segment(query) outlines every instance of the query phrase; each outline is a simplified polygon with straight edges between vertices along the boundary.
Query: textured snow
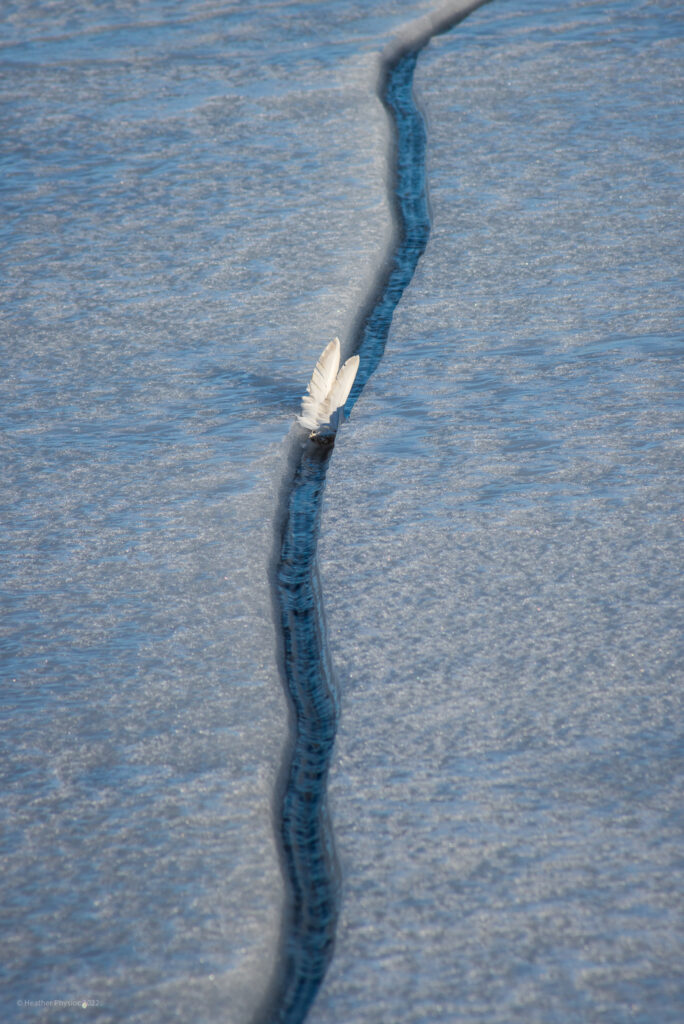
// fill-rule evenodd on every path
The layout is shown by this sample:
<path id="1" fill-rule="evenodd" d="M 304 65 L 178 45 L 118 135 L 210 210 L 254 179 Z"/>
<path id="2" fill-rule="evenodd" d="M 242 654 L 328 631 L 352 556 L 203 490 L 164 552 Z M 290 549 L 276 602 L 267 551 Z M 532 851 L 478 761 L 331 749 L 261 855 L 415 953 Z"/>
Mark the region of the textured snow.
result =
<path id="1" fill-rule="evenodd" d="M 212 4 L 186 1 L 137 4 L 5 3 L 0 64 L 2 79 L 2 413 L 2 711 L 5 722 L 2 759 L 3 1019 L 71 1020 L 75 1009 L 40 1002 L 97 1000 L 99 1021 L 246 1020 L 260 999 L 276 956 L 283 896 L 273 831 L 273 792 L 287 729 L 287 709 L 278 672 L 268 571 L 287 437 L 307 375 L 327 337 L 346 337 L 391 233 L 385 179 L 386 121 L 374 92 L 380 51 L 396 29 L 431 4 L 393 1 L 364 9 L 353 3 Z"/>
<path id="2" fill-rule="evenodd" d="M 380 51 L 409 22 L 435 9 L 431 1 L 337 2 L 81 4 L 30 1 L 2 7 L 2 380 L 2 623 L 2 1019 L 65 1022 L 84 1011 L 31 1001 L 97 1000 L 97 1021 L 246 1021 L 262 997 L 277 950 L 283 896 L 271 811 L 288 718 L 277 667 L 268 571 L 288 434 L 303 387 L 325 340 L 338 334 L 344 348 L 390 238 L 385 117 L 374 94 Z M 311 1020 L 673 1021 L 682 1017 L 678 792 L 681 493 L 675 420 L 682 394 L 675 354 L 679 261 L 675 102 L 681 94 L 673 2 L 640 7 L 615 3 L 489 5 L 419 58 L 418 89 L 428 116 L 433 235 L 419 274 L 400 309 L 383 363 L 335 445 L 324 512 L 321 571 L 343 709 L 331 802 L 346 888 L 337 954 Z"/>
<path id="3" fill-rule="evenodd" d="M 327 1022 L 679 1021 L 684 1008 L 682 961 L 682 565 L 680 215 L 681 211 L 681 43 L 674 4 L 580 3 L 487 6 L 419 58 L 415 84 L 428 121 L 428 168 L 433 224 L 428 250 L 397 312 L 383 362 L 366 388 L 335 448 L 322 519 L 321 568 L 334 661 L 340 672 L 342 715 L 330 785 L 332 812 L 345 885 L 336 955 L 309 1020 Z"/>

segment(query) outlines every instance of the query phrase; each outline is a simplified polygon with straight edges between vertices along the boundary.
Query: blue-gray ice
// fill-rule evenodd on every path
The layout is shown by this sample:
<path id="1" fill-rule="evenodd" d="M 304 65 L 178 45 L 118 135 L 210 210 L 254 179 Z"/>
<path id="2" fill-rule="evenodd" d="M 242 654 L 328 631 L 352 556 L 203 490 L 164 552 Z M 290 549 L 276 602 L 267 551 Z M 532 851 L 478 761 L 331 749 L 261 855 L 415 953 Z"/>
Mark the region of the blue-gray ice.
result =
<path id="1" fill-rule="evenodd" d="M 684 1013 L 682 910 L 682 612 L 681 25 L 676 4 L 540 3 L 489 5 L 428 47 L 417 63 L 416 88 L 428 121 L 428 173 L 433 221 L 428 249 L 396 315 L 384 358 L 337 442 L 322 515 L 321 571 L 343 708 L 330 784 L 331 808 L 345 884 L 337 951 L 310 1022 L 398 1022 L 676 1024 Z"/>
<path id="2" fill-rule="evenodd" d="M 310 1021 L 671 1022 L 681 1019 L 681 693 L 681 590 L 681 475 L 677 209 L 682 191 L 676 104 L 681 93 L 681 38 L 675 2 L 501 0 L 429 46 L 418 62 L 418 93 L 428 121 L 432 234 L 426 257 L 397 315 L 384 361 L 341 433 L 328 478 L 320 565 L 343 712 L 330 796 L 345 885 L 337 952 Z M 55 1001 L 96 1001 L 98 1022 L 246 1021 L 262 997 L 277 951 L 283 892 L 273 832 L 273 791 L 288 723 L 278 670 L 268 569 L 287 432 L 322 344 L 338 333 L 344 345 L 389 242 L 388 125 L 375 93 L 380 52 L 407 23 L 436 6 L 428 0 L 237 3 L 150 0 L 143 5 L 30 1 L 5 5 L 0 55 L 2 188 L 0 321 L 2 770 L 0 843 L 2 1019 L 69 1022 L 84 1011 Z"/>

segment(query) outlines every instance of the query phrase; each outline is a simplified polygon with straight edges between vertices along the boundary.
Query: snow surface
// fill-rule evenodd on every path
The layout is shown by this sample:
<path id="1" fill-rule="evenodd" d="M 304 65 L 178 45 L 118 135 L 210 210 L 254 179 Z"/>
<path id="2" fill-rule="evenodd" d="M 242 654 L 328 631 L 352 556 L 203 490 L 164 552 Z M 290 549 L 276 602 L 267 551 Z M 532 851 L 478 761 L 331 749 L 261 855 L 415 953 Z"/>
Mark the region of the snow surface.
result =
<path id="1" fill-rule="evenodd" d="M 342 715 L 330 780 L 331 808 L 345 885 L 336 954 L 309 1021 L 332 1022 L 673 1022 L 682 1018 L 682 772 L 681 291 L 681 36 L 675 4 L 537 3 L 484 7 L 448 36 L 436 39 L 419 59 L 415 84 L 428 121 L 428 170 L 433 226 L 427 252 L 397 312 L 384 358 L 335 446 L 322 517 L 321 569 L 334 661 L 340 671 Z"/>
<path id="2" fill-rule="evenodd" d="M 2 540 L 2 924 L 3 1020 L 68 1021 L 84 1012 L 54 1000 L 97 1000 L 97 1021 L 246 1021 L 261 999 L 277 949 L 283 893 L 273 834 L 272 798 L 288 716 L 277 668 L 268 572 L 289 428 L 321 346 L 337 333 L 345 344 L 391 235 L 386 187 L 387 121 L 374 93 L 380 51 L 409 21 L 435 9 L 429 0 L 238 3 L 29 3 L 3 5 L 2 74 Z M 342 725 L 332 786 L 334 824 L 346 879 L 337 956 L 311 1020 L 674 1020 L 681 1006 L 674 756 L 681 696 L 675 688 L 679 527 L 675 440 L 676 204 L 682 191 L 674 160 L 677 6 L 665 3 L 492 4 L 429 49 L 419 62 L 420 95 L 429 115 L 433 236 L 421 270 L 400 311 L 384 363 L 340 435 L 328 481 L 321 563 L 335 661 L 342 680 Z"/>
<path id="3" fill-rule="evenodd" d="M 374 91 L 380 52 L 395 30 L 431 4 L 393 1 L 367 9 L 350 2 L 74 4 L 66 2 L 4 4 L 0 65 L 2 80 L 2 413 L 2 711 L 5 721 L 2 764 L 3 1020 L 70 1020 L 77 1011 L 53 1001 L 98 1001 L 98 1021 L 246 1020 L 260 999 L 277 953 L 283 893 L 273 831 L 273 791 L 287 730 L 287 709 L 278 672 L 268 569 L 288 432 L 313 363 L 326 339 L 347 333 L 391 234 L 385 181 L 387 125 Z"/>

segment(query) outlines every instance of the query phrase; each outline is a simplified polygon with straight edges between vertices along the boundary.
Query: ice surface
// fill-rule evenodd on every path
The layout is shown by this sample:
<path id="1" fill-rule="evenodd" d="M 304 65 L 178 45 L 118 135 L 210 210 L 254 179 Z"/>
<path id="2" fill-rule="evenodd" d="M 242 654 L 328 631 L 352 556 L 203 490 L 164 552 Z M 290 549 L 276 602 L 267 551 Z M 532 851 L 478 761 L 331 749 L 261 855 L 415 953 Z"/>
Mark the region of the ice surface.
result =
<path id="1" fill-rule="evenodd" d="M 18 1005 L 18 1001 L 98 1000 L 97 1021 L 245 1021 L 262 996 L 276 951 L 283 896 L 270 806 L 288 714 L 276 668 L 268 563 L 287 432 L 321 345 L 338 333 L 344 345 L 389 237 L 385 117 L 374 95 L 379 52 L 407 22 L 435 9 L 431 1 L 337 2 L 83 4 L 32 2 L 3 5 L 2 74 L 2 541 L 2 1019 L 71 1021 L 82 1009 Z M 676 207 L 681 191 L 672 154 L 677 70 L 673 4 L 501 5 L 485 9 L 419 60 L 420 91 L 430 119 L 431 248 L 395 325 L 386 360 L 340 436 L 328 482 L 322 571 L 344 712 L 332 801 L 347 887 L 337 959 L 311 1019 L 347 1020 L 675 1019 L 681 946 L 676 932 L 675 791 L 678 492 L 674 475 Z"/>
<path id="2" fill-rule="evenodd" d="M 342 714 L 330 784 L 331 808 L 345 885 L 336 952 L 310 1021 L 491 1022 L 680 1021 L 684 1008 L 682 964 L 682 706 L 681 269 L 681 46 L 676 4 L 539 3 L 486 6 L 419 58 L 416 87 L 428 120 L 428 166 L 433 224 L 428 250 L 397 312 L 384 359 L 338 440 L 328 478 L 321 533 L 321 570 L 333 655 L 340 674 Z"/>
<path id="3" fill-rule="evenodd" d="M 325 340 L 339 333 L 344 344 L 391 232 L 385 186 L 387 125 L 374 91 L 380 51 L 398 27 L 433 5 L 394 0 L 365 9 L 354 3 L 211 4 L 187 2 L 133 4 L 5 3 L 0 60 L 2 80 L 2 412 L 2 668 L 3 758 L 2 921 L 3 1019 L 70 1020 L 77 1010 L 38 1002 L 98 1000 L 101 1021 L 246 1020 L 263 993 L 277 950 L 283 890 L 273 835 L 272 796 L 288 722 L 277 666 L 268 571 L 287 434 L 309 372 Z"/>

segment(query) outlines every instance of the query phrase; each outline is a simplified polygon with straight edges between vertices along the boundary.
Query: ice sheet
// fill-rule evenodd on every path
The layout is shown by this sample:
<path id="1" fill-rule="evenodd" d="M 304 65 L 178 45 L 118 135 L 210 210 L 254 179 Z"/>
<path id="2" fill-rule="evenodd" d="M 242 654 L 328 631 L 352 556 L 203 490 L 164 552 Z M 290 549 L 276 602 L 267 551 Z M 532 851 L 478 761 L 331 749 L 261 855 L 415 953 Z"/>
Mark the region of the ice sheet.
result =
<path id="1" fill-rule="evenodd" d="M 0 60 L 2 72 L 2 397 L 3 467 L 2 526 L 3 822 L 3 1019 L 68 1020 L 83 1011 L 56 1002 L 97 1001 L 99 1021 L 246 1020 L 263 993 L 277 949 L 283 891 L 273 836 L 272 795 L 288 724 L 277 668 L 268 569 L 287 432 L 317 353 L 336 332 L 345 338 L 390 234 L 385 179 L 386 123 L 374 91 L 380 50 L 401 24 L 432 5 L 391 0 L 370 10 L 351 3 L 77 5 L 66 3 L 5 4 Z"/>
<path id="2" fill-rule="evenodd" d="M 345 883 L 336 955 L 309 1020 L 317 1022 L 677 1021 L 682 1014 L 681 735 L 681 306 L 677 283 L 680 265 L 681 129 L 678 122 L 681 52 L 675 4 L 538 3 L 484 7 L 450 35 L 436 40 L 419 60 L 416 86 L 428 120 L 428 168 L 434 224 L 426 255 L 397 313 L 383 362 L 363 393 L 334 451 L 322 519 L 321 570 L 334 660 L 340 672 L 342 713 L 330 785 L 332 813 Z"/>

